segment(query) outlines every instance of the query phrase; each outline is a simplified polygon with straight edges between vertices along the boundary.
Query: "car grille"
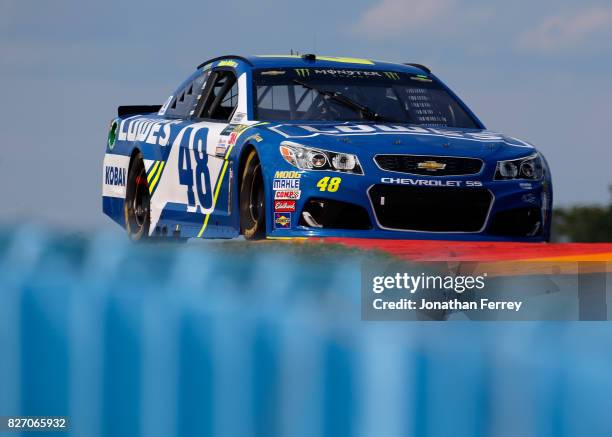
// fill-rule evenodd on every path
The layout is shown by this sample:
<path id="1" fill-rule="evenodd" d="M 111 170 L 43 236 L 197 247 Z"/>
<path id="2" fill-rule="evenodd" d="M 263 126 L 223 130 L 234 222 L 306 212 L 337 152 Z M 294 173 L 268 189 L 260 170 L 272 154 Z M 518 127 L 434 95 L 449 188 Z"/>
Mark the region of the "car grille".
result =
<path id="1" fill-rule="evenodd" d="M 428 156 L 412 155 L 376 155 L 375 161 L 381 169 L 390 171 L 421 175 L 443 176 L 462 175 L 470 175 L 479 173 L 482 169 L 483 163 L 480 159 L 475 158 L 453 157 Z M 419 168 L 419 164 L 423 167 L 427 167 L 427 162 L 441 164 L 445 167 L 438 169 L 426 168 Z"/>
<path id="2" fill-rule="evenodd" d="M 377 184 L 371 187 L 369 191 L 370 199 L 379 224 L 384 228 L 400 230 L 407 230 L 429 232 L 478 232 L 483 229 L 493 200 L 492 194 L 488 190 L 480 188 L 469 189 L 438 187 L 419 187 Z"/>

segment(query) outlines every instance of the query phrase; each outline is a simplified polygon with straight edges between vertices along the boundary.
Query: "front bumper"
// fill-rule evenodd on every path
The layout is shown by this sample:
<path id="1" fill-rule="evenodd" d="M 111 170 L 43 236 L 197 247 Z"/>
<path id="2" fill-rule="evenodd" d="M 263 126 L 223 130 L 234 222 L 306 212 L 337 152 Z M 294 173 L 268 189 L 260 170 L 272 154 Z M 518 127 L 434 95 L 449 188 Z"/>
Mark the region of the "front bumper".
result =
<path id="1" fill-rule="evenodd" d="M 471 176 L 433 177 L 392 173 L 370 169 L 366 176 L 324 171 L 311 171 L 299 172 L 299 199 L 295 200 L 294 211 L 285 214 L 275 211 L 275 178 L 271 178 L 267 195 L 269 199 L 268 222 L 268 236 L 272 238 L 301 237 L 327 237 L 485 241 L 511 241 L 540 242 L 549 240 L 552 194 L 550 180 L 546 178 L 539 181 L 492 181 L 482 174 Z M 326 201 L 338 204 L 347 204 L 351 207 L 339 223 L 320 223 L 316 220 L 304 220 L 304 211 L 308 212 L 313 200 L 325 206 Z M 338 190 L 331 192 L 321 181 L 325 179 L 339 178 Z M 357 229 L 351 225 L 350 217 L 359 217 Z M 363 217 L 367 217 L 368 226 L 363 225 Z"/>

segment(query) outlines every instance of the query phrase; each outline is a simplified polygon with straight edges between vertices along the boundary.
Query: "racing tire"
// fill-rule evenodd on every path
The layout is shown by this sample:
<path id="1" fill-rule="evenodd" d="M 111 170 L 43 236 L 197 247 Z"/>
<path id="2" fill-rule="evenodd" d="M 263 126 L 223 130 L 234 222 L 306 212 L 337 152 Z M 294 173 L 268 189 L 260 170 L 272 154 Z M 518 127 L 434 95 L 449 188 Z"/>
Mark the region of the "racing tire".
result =
<path id="1" fill-rule="evenodd" d="M 146 171 L 141 153 L 138 153 L 134 158 L 129 170 L 126 188 L 126 194 L 124 210 L 125 214 L 125 221 L 128 237 L 133 241 L 143 241 L 149 239 L 150 217 L 150 194 Z"/>
<path id="2" fill-rule="evenodd" d="M 264 183 L 261 165 L 257 154 L 255 150 L 251 150 L 246 159 L 241 181 L 239 201 L 240 219 L 241 232 L 247 240 L 257 240 L 265 238 L 266 229 L 265 212 L 265 200 Z"/>

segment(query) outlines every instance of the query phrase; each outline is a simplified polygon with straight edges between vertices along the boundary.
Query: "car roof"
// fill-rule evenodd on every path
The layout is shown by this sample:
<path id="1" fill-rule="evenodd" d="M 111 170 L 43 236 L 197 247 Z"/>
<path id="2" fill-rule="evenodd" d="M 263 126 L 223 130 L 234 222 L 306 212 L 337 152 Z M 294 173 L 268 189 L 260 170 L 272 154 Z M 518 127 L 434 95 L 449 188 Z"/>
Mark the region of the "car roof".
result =
<path id="1" fill-rule="evenodd" d="M 219 60 L 228 59 L 233 59 L 244 62 L 253 68 L 355 68 L 366 70 L 387 70 L 404 72 L 414 74 L 430 73 L 427 67 L 417 64 L 411 64 L 396 63 L 359 58 L 326 56 L 316 55 L 314 60 L 307 58 L 312 55 L 255 55 L 249 56 L 227 55 L 209 60 L 201 64 L 200 67 Z"/>

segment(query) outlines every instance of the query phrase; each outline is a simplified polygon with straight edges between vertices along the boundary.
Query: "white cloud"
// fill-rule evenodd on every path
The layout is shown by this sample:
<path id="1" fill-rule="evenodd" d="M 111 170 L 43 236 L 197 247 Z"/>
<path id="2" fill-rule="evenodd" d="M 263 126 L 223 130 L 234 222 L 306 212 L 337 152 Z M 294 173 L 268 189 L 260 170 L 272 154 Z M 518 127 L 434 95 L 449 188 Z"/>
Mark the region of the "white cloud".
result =
<path id="1" fill-rule="evenodd" d="M 355 31 L 374 38 L 391 37 L 407 33 L 412 29 L 421 29 L 426 26 L 446 15 L 454 8 L 455 0 L 381 0 L 371 8 L 365 11 L 354 28 Z"/>
<path id="2" fill-rule="evenodd" d="M 546 52 L 556 52 L 579 47 L 587 43 L 589 39 L 599 34 L 605 34 L 612 33 L 612 8 L 592 7 L 577 13 L 551 16 L 547 18 L 534 28 L 521 34 L 517 41 L 518 48 L 525 51 Z"/>

